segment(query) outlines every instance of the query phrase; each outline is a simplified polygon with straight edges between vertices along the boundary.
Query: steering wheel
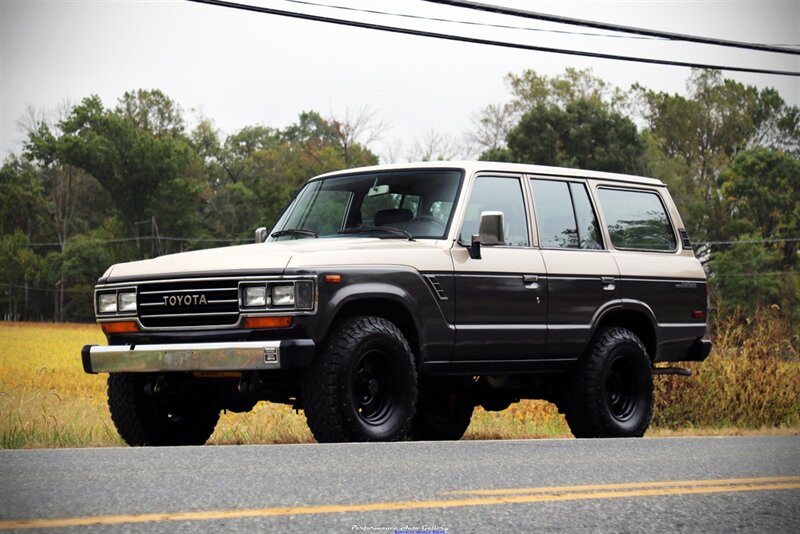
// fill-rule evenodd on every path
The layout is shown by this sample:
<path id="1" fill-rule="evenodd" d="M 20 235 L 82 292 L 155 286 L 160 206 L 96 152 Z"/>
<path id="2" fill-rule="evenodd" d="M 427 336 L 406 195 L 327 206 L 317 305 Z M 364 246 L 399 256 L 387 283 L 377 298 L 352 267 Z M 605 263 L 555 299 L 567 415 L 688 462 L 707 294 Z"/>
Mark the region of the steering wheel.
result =
<path id="1" fill-rule="evenodd" d="M 446 227 L 445 224 L 435 217 L 431 216 L 426 216 L 424 215 L 422 216 L 415 217 L 408 222 L 408 226 L 409 226 L 415 223 L 432 223 L 439 227 L 443 233 Z"/>

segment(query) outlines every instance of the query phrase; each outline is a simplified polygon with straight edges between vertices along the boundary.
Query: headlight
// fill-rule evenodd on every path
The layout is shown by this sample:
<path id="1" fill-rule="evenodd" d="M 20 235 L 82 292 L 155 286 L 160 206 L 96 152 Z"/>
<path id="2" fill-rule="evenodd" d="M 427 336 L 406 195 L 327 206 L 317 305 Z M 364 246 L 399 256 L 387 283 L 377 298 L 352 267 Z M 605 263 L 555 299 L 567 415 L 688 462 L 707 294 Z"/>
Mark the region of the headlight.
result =
<path id="1" fill-rule="evenodd" d="M 136 312 L 137 309 L 136 294 L 135 292 L 119 292 L 117 299 L 117 308 L 119 313 L 128 312 Z"/>
<path id="2" fill-rule="evenodd" d="M 316 300 L 315 285 L 312 280 L 267 280 L 263 281 L 250 281 L 242 282 L 239 287 L 239 307 L 241 311 L 253 313 L 258 312 L 279 311 L 283 312 L 292 310 L 307 311 L 314 309 Z"/>
<path id="3" fill-rule="evenodd" d="M 117 313 L 117 293 L 104 293 L 98 295 L 98 313 L 104 314 Z"/>
<path id="4" fill-rule="evenodd" d="M 266 286 L 263 285 L 259 286 L 245 286 L 243 292 L 243 301 L 242 303 L 244 307 L 266 307 L 267 303 L 267 297 Z"/>
<path id="5" fill-rule="evenodd" d="M 273 285 L 271 288 L 272 305 L 277 306 L 293 306 L 295 303 L 295 298 L 294 285 Z"/>

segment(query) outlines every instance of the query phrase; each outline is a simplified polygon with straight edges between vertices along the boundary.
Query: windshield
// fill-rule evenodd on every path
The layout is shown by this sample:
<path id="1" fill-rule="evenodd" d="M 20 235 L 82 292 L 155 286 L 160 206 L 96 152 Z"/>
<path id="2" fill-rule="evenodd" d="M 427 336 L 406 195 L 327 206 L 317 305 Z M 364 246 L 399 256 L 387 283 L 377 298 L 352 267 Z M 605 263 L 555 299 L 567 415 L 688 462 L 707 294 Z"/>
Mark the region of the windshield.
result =
<path id="1" fill-rule="evenodd" d="M 421 238 L 440 239 L 446 236 L 463 172 L 455 170 L 418 170 L 385 172 L 334 177 L 310 182 L 303 188 L 272 229 L 268 241 L 324 237 L 361 236 L 370 237 L 411 239 Z"/>

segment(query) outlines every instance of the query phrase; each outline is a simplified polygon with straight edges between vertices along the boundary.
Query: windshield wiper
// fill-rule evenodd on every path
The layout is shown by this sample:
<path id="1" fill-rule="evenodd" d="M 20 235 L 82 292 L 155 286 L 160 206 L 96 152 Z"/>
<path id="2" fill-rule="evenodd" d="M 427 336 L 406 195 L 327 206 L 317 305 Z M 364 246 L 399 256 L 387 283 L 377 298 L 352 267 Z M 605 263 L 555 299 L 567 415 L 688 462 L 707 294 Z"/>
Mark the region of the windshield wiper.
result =
<path id="1" fill-rule="evenodd" d="M 277 231 L 270 234 L 270 237 L 280 237 L 288 235 L 300 235 L 318 238 L 319 234 L 313 231 L 305 229 L 285 229 L 283 230 Z"/>
<path id="2" fill-rule="evenodd" d="M 403 229 L 389 226 L 364 226 L 360 227 L 346 228 L 337 232 L 339 235 L 375 232 L 384 232 L 400 234 L 408 238 L 409 241 L 414 241 L 413 237 L 410 233 Z"/>

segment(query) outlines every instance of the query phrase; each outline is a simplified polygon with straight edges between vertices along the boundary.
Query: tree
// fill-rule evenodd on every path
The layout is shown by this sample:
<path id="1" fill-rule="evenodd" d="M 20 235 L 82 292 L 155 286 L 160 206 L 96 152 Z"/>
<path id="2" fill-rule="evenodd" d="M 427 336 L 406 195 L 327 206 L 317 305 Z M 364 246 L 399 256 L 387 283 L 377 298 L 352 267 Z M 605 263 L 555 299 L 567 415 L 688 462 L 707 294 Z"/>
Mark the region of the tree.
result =
<path id="1" fill-rule="evenodd" d="M 182 136 L 184 132 L 184 122 L 182 109 L 178 104 L 158 89 L 150 90 L 139 89 L 135 91 L 125 92 L 119 100 L 116 110 L 116 114 L 127 119 L 141 131 L 149 133 L 154 136 Z"/>
<path id="2" fill-rule="evenodd" d="M 30 237 L 39 232 L 47 217 L 48 204 L 46 199 L 42 177 L 34 166 L 27 162 L 14 157 L 5 162 L 0 170 L 0 235 L 12 234 L 18 230 L 22 231 Z"/>
<path id="3" fill-rule="evenodd" d="M 456 159 L 463 152 L 463 148 L 457 140 L 452 135 L 431 129 L 423 133 L 419 139 L 417 139 L 414 145 L 408 154 L 408 159 L 412 161 L 439 161 Z"/>
<path id="4" fill-rule="evenodd" d="M 363 157 L 364 147 L 381 139 L 388 126 L 385 122 L 376 118 L 375 113 L 368 107 L 363 107 L 356 112 L 351 112 L 348 108 L 342 117 L 331 116 L 329 120 L 335 128 L 341 146 L 346 167 L 353 167 L 356 159 Z"/>
<path id="5" fill-rule="evenodd" d="M 589 70 L 566 69 L 563 75 L 555 77 L 541 75 L 530 69 L 519 75 L 510 74 L 506 77 L 513 97 L 509 103 L 490 105 L 473 119 L 474 129 L 468 138 L 483 149 L 479 159 L 573 167 L 614 172 L 634 173 L 640 170 L 644 147 L 634 123 L 622 111 L 627 102 L 622 91 L 593 76 Z"/>
<path id="6" fill-rule="evenodd" d="M 505 151 L 507 137 L 524 115 L 538 107 L 564 109 L 570 104 L 582 100 L 592 102 L 609 111 L 621 113 L 628 103 L 626 96 L 620 89 L 594 76 L 590 70 L 581 70 L 568 67 L 562 75 L 554 77 L 539 74 L 530 68 L 518 75 L 511 73 L 505 77 L 513 98 L 509 102 L 491 104 L 472 117 L 473 130 L 466 137 L 482 152 L 480 160 L 513 161 L 512 155 Z"/>
<path id="7" fill-rule="evenodd" d="M 137 233 L 136 223 L 152 216 L 152 204 L 161 183 L 176 179 L 184 173 L 193 155 L 186 139 L 176 133 L 181 128 L 174 117 L 170 101 L 147 92 L 139 94 L 144 97 L 141 101 L 127 92 L 117 111 L 105 109 L 97 96 L 85 98 L 59 125 L 60 135 L 54 134 L 44 122 L 25 144 L 28 154 L 47 165 L 55 161 L 83 169 L 99 181 L 108 192 L 114 204 L 131 233 Z M 165 110 L 149 109 L 149 105 L 167 106 Z"/>
<path id="8" fill-rule="evenodd" d="M 718 184 L 726 219 L 724 232 L 735 239 L 757 241 L 754 243 L 713 251 L 711 267 L 720 273 L 720 291 L 724 300 L 749 309 L 770 299 L 782 304 L 791 318 L 798 311 L 800 270 L 798 266 L 800 226 L 800 161 L 782 151 L 760 148 L 740 151 L 720 174 Z M 747 279 L 739 279 L 729 272 L 746 272 Z"/>
<path id="9" fill-rule="evenodd" d="M 778 300 L 781 287 L 781 279 L 779 275 L 780 253 L 757 243 L 747 243 L 746 241 L 758 238 L 758 235 L 741 235 L 743 243 L 736 243 L 726 250 L 722 250 L 714 253 L 710 262 L 710 268 L 719 296 L 717 304 L 727 311 L 738 307 L 751 311 L 761 306 L 772 304 Z"/>
<path id="10" fill-rule="evenodd" d="M 718 186 L 729 221 L 726 230 L 729 235 L 754 234 L 764 239 L 777 238 L 794 238 L 800 235 L 800 161 L 781 151 L 759 148 L 739 152 L 731 162 L 719 175 Z M 798 246 L 796 242 L 787 242 L 783 263 L 785 267 L 790 268 L 797 266 Z"/>
<path id="11" fill-rule="evenodd" d="M 581 98 L 566 104 L 564 109 L 555 104 L 539 103 L 524 114 L 517 126 L 512 129 L 507 138 L 509 157 L 512 161 L 625 173 L 635 173 L 639 168 L 639 162 L 643 149 L 636 127 L 631 120 L 619 113 L 611 110 L 600 101 Z"/>
<path id="12" fill-rule="evenodd" d="M 679 164 L 671 169 L 680 173 L 661 175 L 658 171 L 666 170 L 662 160 L 648 169 L 653 175 L 666 181 L 681 204 L 688 206 L 686 220 L 689 230 L 696 239 L 725 240 L 725 215 L 717 184 L 719 174 L 736 154 L 748 148 L 761 147 L 783 149 L 796 154 L 799 144 L 798 127 L 800 116 L 797 108 L 787 106 L 773 88 L 760 90 L 723 77 L 718 71 L 694 70 L 688 82 L 688 96 L 675 95 L 647 90 L 639 86 L 634 87 L 644 105 L 646 122 L 650 133 L 649 142 L 654 144 L 663 156 Z"/>
<path id="13" fill-rule="evenodd" d="M 30 248 L 28 238 L 21 230 L 17 229 L 11 234 L 0 236 L 0 263 L 3 267 L 0 291 L 4 320 L 27 320 L 31 318 L 30 309 L 30 295 L 32 286 L 38 277 L 43 263 L 41 258 Z"/>

